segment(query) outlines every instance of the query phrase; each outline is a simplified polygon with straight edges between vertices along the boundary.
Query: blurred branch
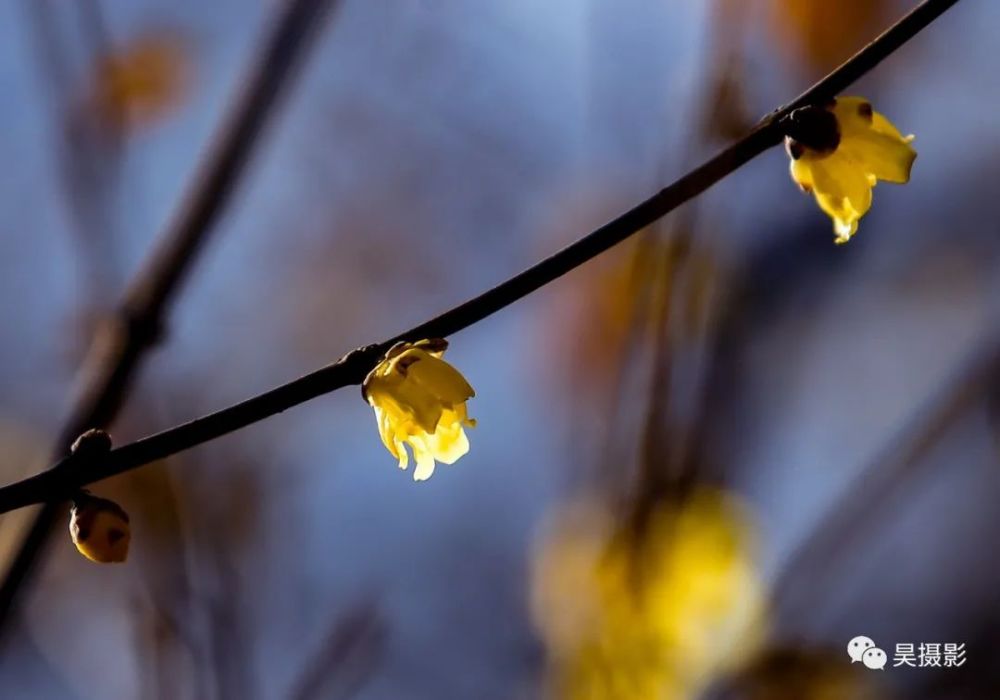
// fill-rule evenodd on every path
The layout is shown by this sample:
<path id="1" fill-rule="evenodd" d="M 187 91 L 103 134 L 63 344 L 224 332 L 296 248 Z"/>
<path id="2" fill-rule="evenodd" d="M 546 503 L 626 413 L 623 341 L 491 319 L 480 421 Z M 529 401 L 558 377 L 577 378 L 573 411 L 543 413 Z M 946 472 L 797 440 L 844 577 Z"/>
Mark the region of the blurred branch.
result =
<path id="1" fill-rule="evenodd" d="M 1000 336 L 994 333 L 981 343 L 962 364 L 954 376 L 922 407 L 897 436 L 884 447 L 870 464 L 864 467 L 853 481 L 816 522 L 792 556 L 775 584 L 773 594 L 779 623 L 788 626 L 794 621 L 808 618 L 808 610 L 815 610 L 815 601 L 824 599 L 825 592 L 836 583 L 830 574 L 852 546 L 872 530 L 872 520 L 891 511 L 887 506 L 900 488 L 918 473 L 921 460 L 963 414 L 977 402 L 995 393 L 1000 370 Z"/>
<path id="2" fill-rule="evenodd" d="M 83 63 L 90 64 L 98 60 L 110 50 L 100 6 L 97 0 L 86 0 L 54 9 L 53 3 L 46 0 L 28 0 L 24 3 L 32 41 L 41 73 L 53 104 L 53 117 L 58 133 L 58 150 L 63 196 L 72 219 L 70 228 L 77 248 L 75 258 L 80 266 L 85 300 L 94 307 L 106 304 L 112 294 L 115 264 L 111 264 L 114 253 L 113 199 L 118 183 L 123 144 L 118 132 L 88 115 L 79 105 L 79 96 L 75 91 L 73 66 L 81 63 L 57 31 L 56 12 L 75 11 L 77 33 L 85 45 Z"/>
<path id="3" fill-rule="evenodd" d="M 352 698 L 368 679 L 384 655 L 387 639 L 387 631 L 378 602 L 373 598 L 361 601 L 344 615 L 334 620 L 318 648 L 306 663 L 287 696 L 293 700 L 311 700 L 315 698 Z M 333 692 L 336 687 L 340 692 Z"/>
<path id="4" fill-rule="evenodd" d="M 164 317 L 179 288 L 238 183 L 259 136 L 299 58 L 303 54 L 329 0 L 287 0 L 266 37 L 236 98 L 231 104 L 186 194 L 155 250 L 128 286 L 116 318 L 97 334 L 81 372 L 81 387 L 56 443 L 53 459 L 65 456 L 75 438 L 88 429 L 108 425 L 117 414 L 143 356 L 161 336 Z M 0 589 L 0 626 L 6 620 L 11 608 L 36 559 L 64 509 L 62 500 L 48 498 L 12 563 Z M 70 477 L 65 469 L 61 469 L 67 483 L 87 478 L 83 474 Z M 69 497 L 74 489 L 59 491 Z"/>
<path id="5" fill-rule="evenodd" d="M 386 351 L 396 342 L 438 337 L 446 337 L 475 324 L 588 261 L 636 233 L 710 187 L 768 149 L 782 142 L 785 119 L 797 108 L 826 101 L 868 72 L 959 0 L 926 0 L 843 64 L 784 107 L 771 113 L 743 138 L 637 206 L 576 242 L 480 295 L 389 340 L 354 350 L 333 364 L 233 406 L 119 448 L 97 461 L 68 456 L 48 471 L 0 489 L 0 513 L 32 504 L 67 498 L 77 488 L 169 456 L 247 426 L 322 395 L 349 385 L 358 385 Z"/>

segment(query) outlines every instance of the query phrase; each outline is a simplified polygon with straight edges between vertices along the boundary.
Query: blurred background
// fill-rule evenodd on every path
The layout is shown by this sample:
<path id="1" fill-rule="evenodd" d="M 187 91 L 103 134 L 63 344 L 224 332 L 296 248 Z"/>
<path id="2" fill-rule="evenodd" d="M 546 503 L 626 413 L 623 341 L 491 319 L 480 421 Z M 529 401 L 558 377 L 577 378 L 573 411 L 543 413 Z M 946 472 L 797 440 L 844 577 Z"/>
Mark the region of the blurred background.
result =
<path id="1" fill-rule="evenodd" d="M 370 409 L 351 387 L 189 452 L 94 487 L 130 512 L 134 542 L 127 565 L 97 566 L 81 558 L 61 530 L 6 630 L 0 665 L 0 695 L 11 698 L 806 698 L 994 698 L 1000 696 L 1000 597 L 997 360 L 998 177 L 997 3 L 965 0 L 853 87 L 909 134 L 919 154 L 909 186 L 881 185 L 854 241 L 835 247 L 829 219 L 789 180 L 785 153 L 773 148 L 652 229 L 453 339 L 448 356 L 476 388 L 470 454 L 418 485 L 382 447 Z M 914 4 L 887 0 L 617 0 L 472 2 L 453 0 L 345 0 L 334 5 L 209 247 L 171 315 L 166 342 L 155 351 L 111 432 L 119 444 L 238 401 L 403 330 L 502 280 L 644 199 L 821 77 Z M 280 2 L 129 0 L 13 0 L 0 4 L 0 157 L 0 477 L 6 483 L 43 468 L 89 339 L 165 225 Z M 965 643 L 962 667 L 892 668 L 896 644 Z M 883 673 L 850 663 L 846 644 L 859 634 L 871 637 L 890 657 Z M 29 512 L 0 518 L 0 557 L 10 559 Z"/>

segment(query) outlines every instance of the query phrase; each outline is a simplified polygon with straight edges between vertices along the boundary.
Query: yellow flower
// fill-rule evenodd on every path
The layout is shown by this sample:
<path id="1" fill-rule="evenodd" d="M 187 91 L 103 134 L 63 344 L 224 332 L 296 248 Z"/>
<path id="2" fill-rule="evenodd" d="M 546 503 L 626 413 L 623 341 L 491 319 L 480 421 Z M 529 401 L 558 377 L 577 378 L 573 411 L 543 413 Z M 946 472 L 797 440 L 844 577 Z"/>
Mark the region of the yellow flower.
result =
<path id="1" fill-rule="evenodd" d="M 89 559 L 99 563 L 118 563 L 126 561 L 130 542 L 129 516 L 119 505 L 110 500 L 95 497 L 85 492 L 75 499 L 72 509 L 69 528 L 72 540 L 79 552 Z"/>
<path id="2" fill-rule="evenodd" d="M 445 340 L 433 339 L 409 343 L 398 343 L 389 350 L 384 358 L 365 378 L 362 388 L 363 396 L 374 409 L 381 439 L 391 454 L 398 459 L 400 469 L 407 469 L 409 457 L 404 443 L 408 443 L 416 461 L 414 480 L 421 481 L 428 479 L 433 473 L 436 460 L 450 465 L 470 450 L 464 427 L 475 426 L 475 421 L 468 418 L 465 402 L 474 396 L 474 390 L 457 370 L 441 358 L 448 346 Z"/>
<path id="3" fill-rule="evenodd" d="M 902 184 L 907 182 L 917 152 L 909 145 L 914 136 L 903 136 L 882 114 L 874 112 L 869 101 L 859 97 L 838 97 L 831 104 L 821 108 L 806 108 L 796 111 L 802 117 L 796 126 L 796 112 L 792 116 L 793 129 L 786 139 L 786 148 L 791 158 L 790 170 L 793 179 L 804 192 L 812 192 L 821 209 L 833 219 L 837 243 L 846 243 L 856 232 L 859 220 L 871 206 L 872 188 L 878 180 Z"/>
<path id="4" fill-rule="evenodd" d="M 550 658 L 550 695 L 561 700 L 685 700 L 699 696 L 715 677 L 745 661 L 760 641 L 764 620 L 764 590 L 753 562 L 751 526 L 738 503 L 725 493 L 707 489 L 697 491 L 677 508 L 664 503 L 656 508 L 642 534 L 620 524 L 614 514 L 599 503 L 579 502 L 559 513 L 536 555 L 532 585 L 532 610 Z"/>

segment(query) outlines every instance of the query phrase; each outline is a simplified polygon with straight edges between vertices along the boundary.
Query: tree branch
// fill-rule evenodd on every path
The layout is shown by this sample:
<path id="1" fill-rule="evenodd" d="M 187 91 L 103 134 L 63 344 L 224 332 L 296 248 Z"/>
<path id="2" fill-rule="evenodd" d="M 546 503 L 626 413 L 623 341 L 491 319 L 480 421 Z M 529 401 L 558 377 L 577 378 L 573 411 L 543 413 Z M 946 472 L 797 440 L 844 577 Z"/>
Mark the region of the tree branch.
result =
<path id="1" fill-rule="evenodd" d="M 108 425 L 116 415 L 143 356 L 162 334 L 161 325 L 171 302 L 236 187 L 262 129 L 316 28 L 329 0 L 288 0 L 269 32 L 236 100 L 231 104 L 214 141 L 175 216 L 160 239 L 160 244 L 126 290 L 118 317 L 96 336 L 81 372 L 81 389 L 55 445 L 54 460 L 65 456 L 75 438 L 88 429 Z M 36 518 L 13 561 L 0 588 L 0 626 L 4 621 L 46 540 L 64 510 L 62 497 L 36 499 L 47 504 Z M 63 487 L 53 492 L 67 497 L 88 480 L 86 474 L 68 474 L 66 459 L 57 470 Z"/>
<path id="2" fill-rule="evenodd" d="M 784 119 L 796 108 L 829 100 L 882 61 L 959 0 L 926 0 L 826 77 L 785 106 L 767 116 L 743 138 L 621 216 L 542 261 L 476 297 L 389 340 L 353 351 L 333 364 L 233 406 L 119 448 L 97 462 L 82 463 L 78 458 L 68 457 L 48 471 L 0 489 L 0 513 L 32 504 L 64 498 L 77 488 L 169 456 L 247 426 L 329 392 L 359 383 L 393 343 L 433 337 L 446 337 L 475 324 L 588 261 L 636 233 L 782 141 Z"/>

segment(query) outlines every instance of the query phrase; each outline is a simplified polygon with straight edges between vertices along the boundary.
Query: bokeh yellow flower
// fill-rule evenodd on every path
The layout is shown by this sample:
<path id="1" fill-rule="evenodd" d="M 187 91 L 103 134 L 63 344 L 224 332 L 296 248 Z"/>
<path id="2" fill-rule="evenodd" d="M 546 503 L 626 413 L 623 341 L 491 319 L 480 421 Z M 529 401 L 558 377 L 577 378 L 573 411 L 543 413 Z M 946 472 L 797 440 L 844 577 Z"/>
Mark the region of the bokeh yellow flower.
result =
<path id="1" fill-rule="evenodd" d="M 190 76 L 190 64 L 191 53 L 182 37 L 170 31 L 161 30 L 142 34 L 119 50 L 104 56 L 96 65 L 90 97 L 91 104 L 98 117 L 116 127 L 135 127 L 153 124 L 179 106 L 186 94 Z"/>
<path id="2" fill-rule="evenodd" d="M 130 530 L 129 515 L 116 503 L 84 492 L 76 497 L 71 511 L 69 528 L 72 540 L 79 552 L 92 561 L 100 563 L 120 563 L 126 561 L 130 542 Z"/>
<path id="3" fill-rule="evenodd" d="M 400 469 L 406 469 L 409 461 L 406 443 L 412 451 L 416 464 L 414 479 L 422 482 L 433 474 L 436 460 L 450 465 L 469 451 L 469 443 L 463 428 L 475 426 L 475 421 L 467 417 L 466 401 L 474 396 L 474 391 L 462 375 L 442 358 L 448 345 L 445 340 L 432 339 L 409 343 L 399 343 L 389 350 L 384 358 L 364 379 L 362 394 L 374 410 L 381 439 L 391 454 L 398 459 Z"/>
<path id="4" fill-rule="evenodd" d="M 786 137 L 786 148 L 791 158 L 790 170 L 793 179 L 803 191 L 813 193 L 820 208 L 833 219 L 836 243 L 846 243 L 856 232 L 859 220 L 871 207 L 872 189 L 878 180 L 902 184 L 907 182 L 917 152 L 909 145 L 914 136 L 904 136 L 882 114 L 873 111 L 871 103 L 861 97 L 839 97 L 824 108 L 807 108 L 801 113 L 812 116 L 803 130 Z M 833 119 L 822 119 L 831 114 Z"/>
<path id="5" fill-rule="evenodd" d="M 718 491 L 698 491 L 680 507 L 662 505 L 652 514 L 641 536 L 633 529 L 616 527 L 611 512 L 595 503 L 577 503 L 559 514 L 537 552 L 532 581 L 532 609 L 550 658 L 550 692 L 562 700 L 669 700 L 694 698 L 707 687 L 715 675 L 731 669 L 754 652 L 762 636 L 764 593 L 751 557 L 749 523 L 735 501 Z"/>

